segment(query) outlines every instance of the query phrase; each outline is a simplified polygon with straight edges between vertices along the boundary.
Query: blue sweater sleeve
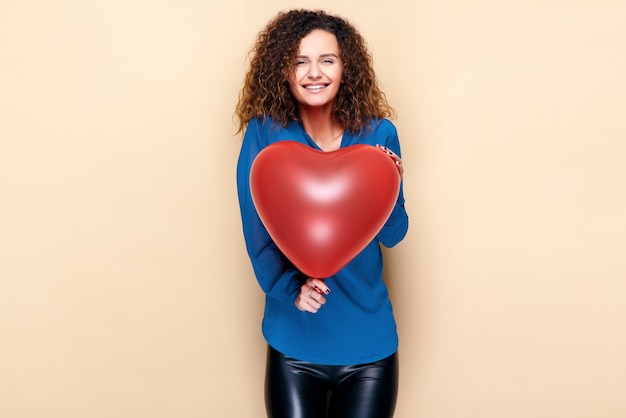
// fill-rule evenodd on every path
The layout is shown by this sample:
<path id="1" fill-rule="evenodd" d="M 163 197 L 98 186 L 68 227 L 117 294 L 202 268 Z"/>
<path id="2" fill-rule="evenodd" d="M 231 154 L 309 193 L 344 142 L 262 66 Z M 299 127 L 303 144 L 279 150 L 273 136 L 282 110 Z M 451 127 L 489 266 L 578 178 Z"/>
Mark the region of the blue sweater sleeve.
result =
<path id="1" fill-rule="evenodd" d="M 397 200 L 391 214 L 383 227 L 379 232 L 376 238 L 386 247 L 391 248 L 400 242 L 406 236 L 408 229 L 408 216 L 405 207 L 405 201 L 403 193 L 403 184 L 401 183 Z M 385 133 L 385 143 L 381 144 L 387 147 L 401 158 L 401 150 L 396 128 L 390 123 L 384 120 L 383 125 Z"/>
<path id="2" fill-rule="evenodd" d="M 283 254 L 272 240 L 259 217 L 252 200 L 250 189 L 250 171 L 252 163 L 257 155 L 269 142 L 268 134 L 262 122 L 257 119 L 252 119 L 249 124 L 244 135 L 237 166 L 237 184 L 244 238 L 254 272 L 261 287 L 268 297 L 290 302 L 294 302 L 301 285 L 305 278 Z"/>

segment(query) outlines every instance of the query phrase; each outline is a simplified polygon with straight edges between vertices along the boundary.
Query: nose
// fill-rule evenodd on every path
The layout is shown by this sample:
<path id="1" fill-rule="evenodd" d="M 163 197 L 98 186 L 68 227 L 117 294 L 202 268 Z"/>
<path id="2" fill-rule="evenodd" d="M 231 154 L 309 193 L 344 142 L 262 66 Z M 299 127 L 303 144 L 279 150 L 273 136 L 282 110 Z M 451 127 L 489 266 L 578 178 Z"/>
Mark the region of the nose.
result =
<path id="1" fill-rule="evenodd" d="M 318 63 L 316 62 L 312 62 L 310 65 L 308 75 L 311 78 L 318 78 L 322 75 L 321 74 Z"/>

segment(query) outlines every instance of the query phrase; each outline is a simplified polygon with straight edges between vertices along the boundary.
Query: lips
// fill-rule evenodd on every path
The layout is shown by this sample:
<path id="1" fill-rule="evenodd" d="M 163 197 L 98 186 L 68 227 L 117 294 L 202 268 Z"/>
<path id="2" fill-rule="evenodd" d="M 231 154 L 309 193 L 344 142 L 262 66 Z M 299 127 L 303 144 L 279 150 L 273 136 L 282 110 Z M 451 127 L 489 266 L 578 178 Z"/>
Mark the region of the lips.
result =
<path id="1" fill-rule="evenodd" d="M 305 85 L 303 86 L 306 90 L 311 91 L 319 91 L 327 87 L 329 85 L 327 84 L 317 84 L 315 85 Z"/>

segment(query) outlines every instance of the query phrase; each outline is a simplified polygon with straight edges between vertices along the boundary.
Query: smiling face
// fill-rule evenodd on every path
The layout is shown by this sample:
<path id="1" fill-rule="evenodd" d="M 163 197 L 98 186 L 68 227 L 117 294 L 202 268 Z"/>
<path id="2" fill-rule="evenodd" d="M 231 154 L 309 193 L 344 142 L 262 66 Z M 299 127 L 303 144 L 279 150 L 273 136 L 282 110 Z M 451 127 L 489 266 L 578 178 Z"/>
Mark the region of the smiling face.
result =
<path id="1" fill-rule="evenodd" d="M 331 107 L 342 83 L 343 65 L 340 56 L 338 41 L 332 33 L 323 30 L 317 29 L 312 31 L 300 41 L 298 52 L 294 66 L 294 70 L 289 80 L 290 89 L 300 107 Z"/>

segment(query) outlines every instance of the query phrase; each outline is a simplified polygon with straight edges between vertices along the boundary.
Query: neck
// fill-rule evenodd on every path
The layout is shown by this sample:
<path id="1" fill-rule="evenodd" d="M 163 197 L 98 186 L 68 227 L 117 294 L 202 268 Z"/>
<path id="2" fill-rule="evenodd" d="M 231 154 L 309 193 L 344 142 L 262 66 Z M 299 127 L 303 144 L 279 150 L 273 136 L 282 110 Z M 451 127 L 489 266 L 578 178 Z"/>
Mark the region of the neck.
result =
<path id="1" fill-rule="evenodd" d="M 332 119 L 330 109 L 308 109 L 300 108 L 300 114 L 303 126 L 307 133 L 322 150 L 327 151 L 335 150 L 340 148 L 342 136 L 344 131 L 343 127 Z"/>

